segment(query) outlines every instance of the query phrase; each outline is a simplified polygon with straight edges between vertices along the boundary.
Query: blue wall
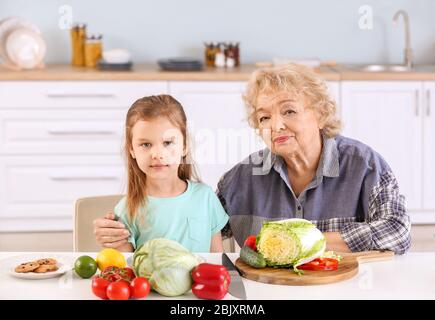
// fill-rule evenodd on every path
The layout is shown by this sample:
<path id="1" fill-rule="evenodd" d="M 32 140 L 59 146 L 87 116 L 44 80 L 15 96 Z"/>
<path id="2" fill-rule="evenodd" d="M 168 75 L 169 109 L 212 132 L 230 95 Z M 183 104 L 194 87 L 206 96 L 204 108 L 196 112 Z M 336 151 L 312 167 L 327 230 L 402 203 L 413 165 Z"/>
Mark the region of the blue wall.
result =
<path id="1" fill-rule="evenodd" d="M 334 59 L 341 63 L 373 63 L 378 62 L 401 63 L 403 59 L 404 31 L 402 19 L 396 27 L 392 21 L 393 14 L 400 8 L 407 10 L 410 16 L 412 45 L 416 63 L 435 63 L 435 1 L 427 0 L 323 0 L 288 1 L 272 0 L 131 0 L 43 0 L 39 1 L 23 0 L 0 0 L 0 18 L 16 15 L 25 17 L 40 27 L 48 46 L 46 62 L 70 62 L 70 43 L 69 32 L 59 27 L 60 14 L 58 9 L 63 5 L 71 6 L 74 21 L 87 22 L 89 32 L 103 33 L 105 49 L 119 47 L 127 48 L 132 54 L 135 62 L 152 62 L 159 58 L 178 56 L 194 56 L 203 58 L 203 41 L 240 41 L 242 64 L 275 58 L 303 59 L 307 58 Z M 359 28 L 360 15 L 358 11 L 362 5 L 370 5 L 373 10 L 373 30 L 363 30 Z"/>

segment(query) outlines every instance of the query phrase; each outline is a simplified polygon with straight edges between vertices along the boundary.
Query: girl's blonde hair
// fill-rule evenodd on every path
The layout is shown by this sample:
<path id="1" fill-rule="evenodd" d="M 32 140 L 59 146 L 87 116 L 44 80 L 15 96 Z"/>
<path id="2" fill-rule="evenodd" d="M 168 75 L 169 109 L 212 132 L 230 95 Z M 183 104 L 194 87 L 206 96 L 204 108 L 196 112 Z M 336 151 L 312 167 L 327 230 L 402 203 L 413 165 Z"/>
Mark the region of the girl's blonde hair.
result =
<path id="1" fill-rule="evenodd" d="M 304 95 L 309 101 L 309 106 L 317 111 L 319 117 L 319 121 L 324 125 L 322 132 L 326 137 L 331 138 L 339 134 L 341 127 L 341 123 L 336 114 L 337 110 L 336 103 L 329 93 L 325 82 L 309 67 L 296 64 L 291 64 L 285 67 L 276 67 L 260 69 L 253 73 L 248 83 L 246 92 L 243 97 L 247 112 L 249 125 L 258 130 L 259 124 L 256 115 L 257 103 L 257 99 L 260 94 L 271 92 L 286 91 L 297 96 Z"/>
<path id="2" fill-rule="evenodd" d="M 126 158 L 126 162 L 128 175 L 128 180 L 126 206 L 130 219 L 133 220 L 140 206 L 146 206 L 146 175 L 139 167 L 136 161 L 129 151 L 133 149 L 132 144 L 132 128 L 139 120 L 152 120 L 159 117 L 165 117 L 175 126 L 180 130 L 183 136 L 184 144 L 186 155 L 182 157 L 181 162 L 178 168 L 178 177 L 185 181 L 189 179 L 199 181 L 199 178 L 192 160 L 188 140 L 187 120 L 183 108 L 179 102 L 171 96 L 164 94 L 160 95 L 143 97 L 135 101 L 127 112 L 125 127 L 125 147 L 124 154 Z"/>

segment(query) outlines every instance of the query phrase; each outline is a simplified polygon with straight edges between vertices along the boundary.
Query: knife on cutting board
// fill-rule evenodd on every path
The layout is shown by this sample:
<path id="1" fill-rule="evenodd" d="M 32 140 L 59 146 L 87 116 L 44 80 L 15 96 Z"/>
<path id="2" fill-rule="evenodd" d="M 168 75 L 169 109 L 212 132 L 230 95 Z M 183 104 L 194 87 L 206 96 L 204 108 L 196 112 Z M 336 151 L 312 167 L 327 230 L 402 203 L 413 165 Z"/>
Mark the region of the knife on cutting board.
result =
<path id="1" fill-rule="evenodd" d="M 245 289 L 240 272 L 239 271 L 230 259 L 226 253 L 222 253 L 222 265 L 226 267 L 229 273 L 231 278 L 231 282 L 228 290 L 231 295 L 237 298 L 244 300 L 246 300 L 246 293 Z"/>

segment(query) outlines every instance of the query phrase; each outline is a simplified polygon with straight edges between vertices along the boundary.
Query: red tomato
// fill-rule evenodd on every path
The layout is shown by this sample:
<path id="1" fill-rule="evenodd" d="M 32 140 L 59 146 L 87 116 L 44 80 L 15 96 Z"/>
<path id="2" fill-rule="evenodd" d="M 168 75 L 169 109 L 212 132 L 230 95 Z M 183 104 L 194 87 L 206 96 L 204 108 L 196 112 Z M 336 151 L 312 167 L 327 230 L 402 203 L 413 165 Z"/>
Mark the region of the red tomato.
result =
<path id="1" fill-rule="evenodd" d="M 143 298 L 147 296 L 149 294 L 150 290 L 150 284 L 148 280 L 146 278 L 142 277 L 135 277 L 130 284 L 130 289 L 131 297 L 138 298 Z"/>
<path id="2" fill-rule="evenodd" d="M 312 261 L 302 265 L 301 265 L 296 268 L 303 270 L 317 270 L 315 271 L 324 270 L 329 271 L 338 269 L 338 260 L 330 258 L 317 258 Z"/>
<path id="3" fill-rule="evenodd" d="M 121 270 L 120 274 L 124 280 L 130 282 L 136 277 L 133 269 L 128 267 L 126 267 Z"/>
<path id="4" fill-rule="evenodd" d="M 101 276 L 111 282 L 115 282 L 117 281 L 124 280 L 130 282 L 135 278 L 135 275 L 133 269 L 129 268 L 130 267 L 121 268 L 114 266 L 111 266 L 107 267 L 102 271 Z"/>
<path id="5" fill-rule="evenodd" d="M 245 240 L 244 245 L 249 247 L 255 251 L 257 251 L 256 242 L 256 237 L 255 235 L 251 235 Z"/>
<path id="6" fill-rule="evenodd" d="M 107 295 L 110 300 L 128 300 L 130 296 L 129 282 L 122 280 L 121 281 L 115 282 L 110 283 L 107 288 Z"/>
<path id="7" fill-rule="evenodd" d="M 99 276 L 95 276 L 92 280 L 92 292 L 98 297 L 102 299 L 108 299 L 108 297 L 106 293 L 107 287 L 109 286 L 110 282 L 107 280 Z"/>
<path id="8" fill-rule="evenodd" d="M 108 266 L 110 267 L 106 267 L 101 273 L 101 276 L 111 282 L 115 282 L 123 279 L 121 278 L 120 273 L 121 269 L 119 267 L 113 266 Z"/>

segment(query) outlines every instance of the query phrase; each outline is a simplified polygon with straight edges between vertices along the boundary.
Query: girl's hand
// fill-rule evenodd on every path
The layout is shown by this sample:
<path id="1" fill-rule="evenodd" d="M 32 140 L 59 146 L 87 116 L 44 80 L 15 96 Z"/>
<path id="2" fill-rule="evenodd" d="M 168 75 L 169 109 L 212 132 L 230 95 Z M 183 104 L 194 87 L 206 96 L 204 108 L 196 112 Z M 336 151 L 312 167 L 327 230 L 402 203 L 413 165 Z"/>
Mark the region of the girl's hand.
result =
<path id="1" fill-rule="evenodd" d="M 220 230 L 219 232 L 212 236 L 211 243 L 210 252 L 223 252 L 223 243 L 222 238 Z"/>
<path id="2" fill-rule="evenodd" d="M 111 211 L 102 218 L 98 218 L 94 220 L 94 233 L 97 241 L 102 247 L 119 249 L 117 248 L 124 248 L 128 244 L 127 240 L 130 235 L 128 231 L 122 223 L 115 220 L 115 215 Z"/>

